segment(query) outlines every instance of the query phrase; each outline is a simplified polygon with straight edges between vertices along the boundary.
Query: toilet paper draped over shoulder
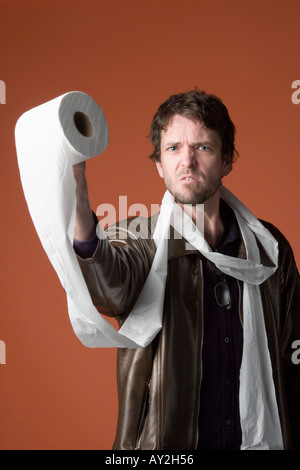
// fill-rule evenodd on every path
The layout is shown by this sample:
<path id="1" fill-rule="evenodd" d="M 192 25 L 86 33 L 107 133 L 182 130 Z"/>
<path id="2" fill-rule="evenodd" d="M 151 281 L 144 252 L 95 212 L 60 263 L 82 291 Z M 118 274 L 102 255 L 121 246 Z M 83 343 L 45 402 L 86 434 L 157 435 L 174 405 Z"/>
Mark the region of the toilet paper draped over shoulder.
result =
<path id="1" fill-rule="evenodd" d="M 69 317 L 75 333 L 84 345 L 91 347 L 122 347 L 135 348 L 144 346 L 133 341 L 122 335 L 106 320 L 97 311 L 92 302 L 73 249 L 73 240 L 76 206 L 76 198 L 75 193 L 76 185 L 73 174 L 73 165 L 100 154 L 105 150 L 109 138 L 107 122 L 99 105 L 87 94 L 75 91 L 63 95 L 24 113 L 18 120 L 15 131 L 16 147 L 21 180 L 29 211 L 40 240 L 67 294 Z"/>

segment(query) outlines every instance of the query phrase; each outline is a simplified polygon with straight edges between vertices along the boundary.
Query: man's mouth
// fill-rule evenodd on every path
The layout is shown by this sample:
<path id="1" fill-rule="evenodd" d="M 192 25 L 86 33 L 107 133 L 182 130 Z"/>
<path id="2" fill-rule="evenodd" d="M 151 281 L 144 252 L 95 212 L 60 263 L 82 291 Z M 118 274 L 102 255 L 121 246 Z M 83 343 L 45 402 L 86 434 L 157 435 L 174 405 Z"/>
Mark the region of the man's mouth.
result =
<path id="1" fill-rule="evenodd" d="M 200 179 L 196 177 L 191 175 L 187 175 L 183 176 L 180 180 L 181 181 L 194 182 L 196 182 Z"/>

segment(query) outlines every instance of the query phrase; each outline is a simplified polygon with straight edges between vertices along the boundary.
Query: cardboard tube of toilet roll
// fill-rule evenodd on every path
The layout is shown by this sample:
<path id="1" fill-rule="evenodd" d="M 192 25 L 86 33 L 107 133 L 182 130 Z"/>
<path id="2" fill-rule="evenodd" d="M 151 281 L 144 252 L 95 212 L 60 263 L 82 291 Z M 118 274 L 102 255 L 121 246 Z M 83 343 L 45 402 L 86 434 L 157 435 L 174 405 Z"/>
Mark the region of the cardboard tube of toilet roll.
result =
<path id="1" fill-rule="evenodd" d="M 75 91 L 63 95 L 24 113 L 19 119 L 16 125 L 15 136 L 17 154 L 21 180 L 29 211 L 40 240 L 67 294 L 68 309 L 70 320 L 76 335 L 86 347 L 121 347 L 134 348 L 143 346 L 122 335 L 106 320 L 101 316 L 93 305 L 73 248 L 73 239 L 76 207 L 75 184 L 72 165 L 103 153 L 108 143 L 108 126 L 103 112 L 97 103 L 87 94 Z"/>

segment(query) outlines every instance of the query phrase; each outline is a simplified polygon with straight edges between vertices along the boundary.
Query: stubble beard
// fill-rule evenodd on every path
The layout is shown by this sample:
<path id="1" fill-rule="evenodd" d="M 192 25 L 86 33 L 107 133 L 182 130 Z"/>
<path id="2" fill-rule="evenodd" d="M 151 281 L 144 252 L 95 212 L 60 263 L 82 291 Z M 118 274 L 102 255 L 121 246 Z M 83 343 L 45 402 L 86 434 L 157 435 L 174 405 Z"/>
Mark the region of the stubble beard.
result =
<path id="1" fill-rule="evenodd" d="M 208 183 L 207 181 L 200 183 L 201 187 L 198 190 L 196 189 L 193 190 L 194 183 L 187 185 L 187 190 L 185 195 L 184 191 L 180 192 L 176 190 L 173 191 L 172 188 L 167 188 L 171 193 L 177 203 L 184 204 L 188 204 L 192 205 L 203 204 L 209 200 L 218 190 L 222 184 L 222 180 L 219 178 L 215 178 L 217 179 L 212 180 Z"/>

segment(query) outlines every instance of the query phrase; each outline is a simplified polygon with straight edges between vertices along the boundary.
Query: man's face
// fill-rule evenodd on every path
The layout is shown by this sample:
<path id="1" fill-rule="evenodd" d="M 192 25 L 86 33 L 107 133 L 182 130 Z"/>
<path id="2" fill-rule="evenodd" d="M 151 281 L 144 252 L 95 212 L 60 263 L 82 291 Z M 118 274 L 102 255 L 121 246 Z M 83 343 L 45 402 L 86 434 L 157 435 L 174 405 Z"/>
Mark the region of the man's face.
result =
<path id="1" fill-rule="evenodd" d="M 193 121 L 180 115 L 174 115 L 165 131 L 162 132 L 161 139 L 161 161 L 155 163 L 159 174 L 164 180 L 167 188 L 175 198 L 176 201 L 182 204 L 203 204 L 215 195 L 221 186 L 222 177 L 228 174 L 231 170 L 231 165 L 223 161 L 221 157 L 221 140 L 216 131 L 207 128 L 200 122 Z"/>

